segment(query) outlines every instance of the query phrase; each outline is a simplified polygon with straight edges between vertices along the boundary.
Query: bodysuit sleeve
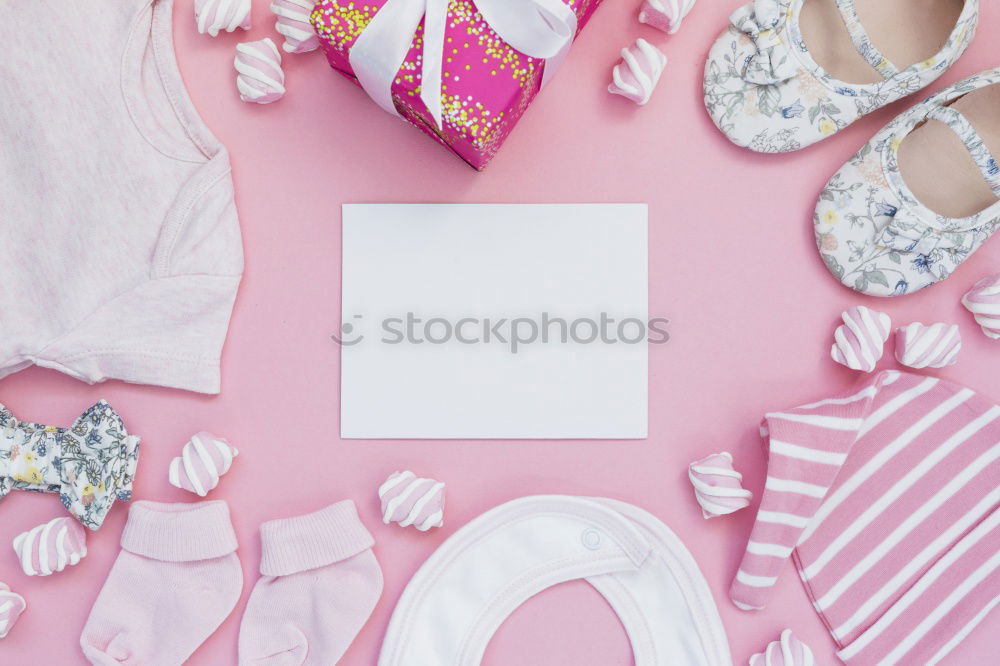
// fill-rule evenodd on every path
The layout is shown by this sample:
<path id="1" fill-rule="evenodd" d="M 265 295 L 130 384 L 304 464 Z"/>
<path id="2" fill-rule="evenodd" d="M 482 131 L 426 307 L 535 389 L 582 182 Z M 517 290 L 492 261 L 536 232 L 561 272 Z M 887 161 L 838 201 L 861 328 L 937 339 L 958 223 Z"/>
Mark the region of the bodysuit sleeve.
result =
<path id="1" fill-rule="evenodd" d="M 862 389 L 844 397 L 828 399 L 783 411 L 766 414 L 761 424 L 761 433 L 768 458 L 768 465 L 765 488 L 748 544 L 730 591 L 733 602 L 743 610 L 761 609 L 766 605 L 773 587 L 803 532 L 807 528 L 837 476 L 853 444 L 858 438 L 880 383 L 877 378 Z"/>
<path id="2" fill-rule="evenodd" d="M 226 170 L 188 205 L 180 207 L 182 214 L 172 223 L 165 224 L 153 256 L 149 274 L 129 288 L 117 294 L 75 324 L 70 331 L 41 350 L 35 363 L 56 369 L 91 383 L 113 378 L 135 383 L 157 385 L 212 394 L 220 391 L 220 358 L 243 269 L 243 252 L 231 181 Z"/>

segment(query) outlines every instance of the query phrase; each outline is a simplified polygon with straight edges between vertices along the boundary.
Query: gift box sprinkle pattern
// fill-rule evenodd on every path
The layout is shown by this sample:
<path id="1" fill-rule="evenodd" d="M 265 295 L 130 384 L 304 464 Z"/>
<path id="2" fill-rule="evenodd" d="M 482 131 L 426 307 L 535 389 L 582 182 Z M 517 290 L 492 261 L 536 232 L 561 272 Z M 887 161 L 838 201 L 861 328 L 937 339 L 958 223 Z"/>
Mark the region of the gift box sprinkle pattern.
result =
<path id="1" fill-rule="evenodd" d="M 410 48 L 393 82 L 392 94 L 395 107 L 402 116 L 450 149 L 476 169 L 482 169 L 490 161 L 540 89 L 545 61 L 525 55 L 509 45 L 488 25 L 471 0 L 450 0 L 445 31 L 441 100 L 443 111 L 442 124 L 439 129 L 420 97 L 423 42 L 423 23 L 418 27 Z M 352 47 L 376 14 L 386 2 L 382 0 L 360 3 L 347 0 L 318 0 L 310 17 L 332 68 L 357 82 L 349 61 Z M 578 32 L 585 24 L 601 0 L 564 0 L 577 16 Z"/>

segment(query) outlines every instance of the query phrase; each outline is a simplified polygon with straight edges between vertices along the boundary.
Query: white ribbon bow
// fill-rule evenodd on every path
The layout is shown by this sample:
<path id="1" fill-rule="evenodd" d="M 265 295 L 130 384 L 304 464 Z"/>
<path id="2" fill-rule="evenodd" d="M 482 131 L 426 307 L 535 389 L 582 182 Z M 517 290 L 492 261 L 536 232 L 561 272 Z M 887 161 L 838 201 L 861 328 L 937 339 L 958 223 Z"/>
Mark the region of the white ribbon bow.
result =
<path id="1" fill-rule="evenodd" d="M 350 64 L 362 87 L 379 106 L 393 115 L 399 115 L 392 100 L 392 85 L 409 50 L 420 21 L 424 17 L 424 29 L 420 96 L 439 128 L 442 123 L 442 67 L 449 0 L 389 0 L 379 10 L 352 47 L 349 58 Z M 548 81 L 565 58 L 577 29 L 577 15 L 561 0 L 476 0 L 475 5 L 485 21 L 505 42 L 528 56 L 546 60 L 542 85 Z"/>

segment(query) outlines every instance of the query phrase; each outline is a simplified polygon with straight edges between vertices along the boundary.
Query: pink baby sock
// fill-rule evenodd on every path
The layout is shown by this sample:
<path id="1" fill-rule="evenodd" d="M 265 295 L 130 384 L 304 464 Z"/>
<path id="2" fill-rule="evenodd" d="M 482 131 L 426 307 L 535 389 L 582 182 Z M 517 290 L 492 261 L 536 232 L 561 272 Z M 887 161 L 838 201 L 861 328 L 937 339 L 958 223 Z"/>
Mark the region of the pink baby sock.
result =
<path id="1" fill-rule="evenodd" d="M 331 665 L 339 660 L 369 617 L 382 592 L 383 580 L 381 570 L 372 551 L 373 537 L 360 522 L 353 501 L 344 500 L 312 514 L 264 523 L 260 529 L 262 547 L 261 578 L 255 585 L 241 624 L 239 640 L 239 661 L 240 665 L 297 666 L 301 664 Z"/>
<path id="2" fill-rule="evenodd" d="M 174 504 L 140 501 L 132 504 L 121 541 L 122 549 L 84 627 L 81 642 L 84 654 L 94 665 L 117 666 L 121 664 L 169 666 L 182 664 L 217 628 L 233 609 L 241 594 L 242 572 L 235 552 L 237 545 L 226 502 L 220 501 Z"/>

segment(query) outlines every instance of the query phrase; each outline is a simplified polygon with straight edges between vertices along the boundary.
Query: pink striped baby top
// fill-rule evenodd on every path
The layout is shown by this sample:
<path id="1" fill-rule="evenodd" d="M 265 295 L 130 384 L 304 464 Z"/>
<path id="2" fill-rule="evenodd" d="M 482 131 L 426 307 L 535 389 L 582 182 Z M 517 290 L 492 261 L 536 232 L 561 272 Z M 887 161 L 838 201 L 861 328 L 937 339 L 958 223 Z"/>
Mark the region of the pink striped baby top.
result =
<path id="1" fill-rule="evenodd" d="M 931 377 L 888 371 L 875 375 L 859 392 L 765 415 L 761 428 L 769 458 L 765 489 L 746 551 L 730 592 L 734 603 L 746 610 L 763 608 L 787 558 L 792 557 L 813 604 L 836 641 L 840 659 L 849 665 L 938 664 L 1000 601 L 1000 408 L 969 389 Z"/>

